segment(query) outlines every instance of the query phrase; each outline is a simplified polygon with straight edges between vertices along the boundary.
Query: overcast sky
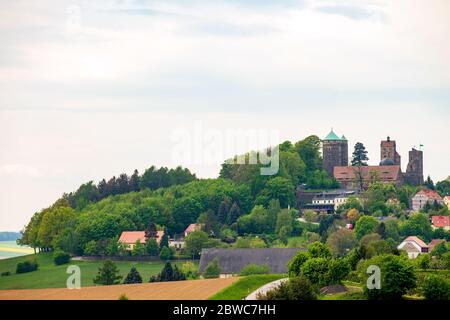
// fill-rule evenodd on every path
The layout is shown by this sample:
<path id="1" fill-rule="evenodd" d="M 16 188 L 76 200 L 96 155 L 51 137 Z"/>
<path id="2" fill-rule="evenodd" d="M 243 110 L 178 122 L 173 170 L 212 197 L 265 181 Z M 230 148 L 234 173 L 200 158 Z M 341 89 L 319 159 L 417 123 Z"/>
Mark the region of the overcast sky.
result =
<path id="1" fill-rule="evenodd" d="M 352 147 L 358 140 L 366 144 L 372 165 L 379 163 L 379 141 L 389 135 L 396 140 L 406 170 L 407 152 L 414 146 L 424 145 L 425 174 L 436 180 L 444 180 L 450 173 L 449 123 L 450 115 L 450 0 L 289 1 L 269 0 L 251 0 L 97 1 L 1 1 L 0 16 L 0 230 L 19 231 L 34 212 L 50 205 L 65 192 L 73 191 L 83 182 L 102 179 L 137 169 L 141 172 L 152 164 L 173 167 L 180 164 L 190 167 L 200 177 L 217 177 L 221 161 L 197 162 L 174 156 L 174 131 L 193 132 L 200 126 L 204 135 L 213 130 L 222 133 L 230 129 L 258 129 L 276 132 L 276 139 L 297 141 L 313 133 L 324 137 L 332 126 L 338 134 L 345 134 Z"/>

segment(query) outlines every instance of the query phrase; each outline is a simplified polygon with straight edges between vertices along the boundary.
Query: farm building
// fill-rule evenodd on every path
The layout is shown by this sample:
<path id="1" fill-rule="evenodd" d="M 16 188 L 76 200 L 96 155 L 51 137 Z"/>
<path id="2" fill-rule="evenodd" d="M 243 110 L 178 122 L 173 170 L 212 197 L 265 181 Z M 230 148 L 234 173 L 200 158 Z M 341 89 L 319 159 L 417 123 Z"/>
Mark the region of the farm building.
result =
<path id="1" fill-rule="evenodd" d="M 267 265 L 270 267 L 271 273 L 278 274 L 287 273 L 287 268 L 288 262 L 300 251 L 302 251 L 306 249 L 290 248 L 273 248 L 251 249 L 216 249 L 203 249 L 201 255 L 199 270 L 202 274 L 206 267 L 214 258 L 218 258 L 222 277 L 232 275 L 239 274 L 242 268 L 250 264 Z"/>

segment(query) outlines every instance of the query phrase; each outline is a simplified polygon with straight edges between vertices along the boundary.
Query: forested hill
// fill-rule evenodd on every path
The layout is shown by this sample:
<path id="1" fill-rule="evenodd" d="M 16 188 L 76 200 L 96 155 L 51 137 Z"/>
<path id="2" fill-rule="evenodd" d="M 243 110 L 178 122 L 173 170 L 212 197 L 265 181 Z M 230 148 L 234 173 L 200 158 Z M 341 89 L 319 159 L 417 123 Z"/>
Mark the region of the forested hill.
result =
<path id="1" fill-rule="evenodd" d="M 256 204 L 264 207 L 285 208 L 295 206 L 295 189 L 298 184 L 305 183 L 312 188 L 333 188 L 338 186 L 334 179 L 330 179 L 322 169 L 322 161 L 320 153 L 320 138 L 311 136 L 294 144 L 288 141 L 279 145 L 280 155 L 280 168 L 275 176 L 260 176 L 259 165 L 237 165 L 223 164 L 219 179 L 199 179 L 188 170 L 180 167 L 173 169 L 151 167 L 141 175 L 136 171 L 130 176 L 123 174 L 116 178 L 104 179 L 97 184 L 90 182 L 84 184 L 74 192 L 64 195 L 50 207 L 35 213 L 24 231 L 22 243 L 45 250 L 58 248 L 75 254 L 81 254 L 94 251 L 101 254 L 109 247 L 114 247 L 121 232 L 127 230 L 144 230 L 151 222 L 165 229 L 169 235 L 182 232 L 188 224 L 197 222 L 206 223 L 211 231 L 220 238 L 227 239 L 235 237 L 237 230 L 237 220 L 243 215 L 249 214 Z"/>
<path id="2" fill-rule="evenodd" d="M 0 232 L 0 241 L 14 241 L 20 238 L 21 236 L 22 235 L 18 232 Z"/>

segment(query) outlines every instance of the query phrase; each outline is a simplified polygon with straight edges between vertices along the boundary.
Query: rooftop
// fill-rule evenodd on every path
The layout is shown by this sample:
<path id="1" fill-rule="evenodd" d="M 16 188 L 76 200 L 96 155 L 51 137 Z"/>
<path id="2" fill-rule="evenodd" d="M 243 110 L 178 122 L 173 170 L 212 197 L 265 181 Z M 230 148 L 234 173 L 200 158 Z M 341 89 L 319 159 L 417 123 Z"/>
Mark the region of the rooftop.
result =
<path id="1" fill-rule="evenodd" d="M 424 242 L 419 238 L 415 236 L 411 236 L 407 237 L 404 241 L 405 242 L 410 241 L 414 242 L 422 248 L 426 248 L 428 247 L 426 243 Z"/>
<path id="2" fill-rule="evenodd" d="M 242 268 L 250 264 L 269 265 L 272 273 L 278 274 L 287 273 L 287 264 L 298 252 L 305 249 L 291 248 L 274 248 L 252 249 L 202 249 L 201 258 L 199 267 L 199 271 L 203 272 L 206 267 L 214 258 L 218 258 L 222 274 L 238 274 Z"/>
<path id="3" fill-rule="evenodd" d="M 448 216 L 432 216 L 432 225 L 435 227 L 439 228 L 450 227 L 450 217 Z"/>
<path id="4" fill-rule="evenodd" d="M 341 139 L 335 132 L 334 134 L 333 128 L 330 132 L 323 140 L 330 141 L 342 141 L 346 140 L 345 136 L 344 135 Z"/>

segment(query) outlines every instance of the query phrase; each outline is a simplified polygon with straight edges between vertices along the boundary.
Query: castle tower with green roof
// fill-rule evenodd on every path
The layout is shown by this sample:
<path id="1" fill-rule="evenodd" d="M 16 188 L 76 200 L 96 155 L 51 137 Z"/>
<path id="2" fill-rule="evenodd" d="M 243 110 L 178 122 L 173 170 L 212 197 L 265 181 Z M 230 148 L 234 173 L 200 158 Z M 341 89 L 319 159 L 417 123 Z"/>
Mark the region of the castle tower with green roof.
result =
<path id="1" fill-rule="evenodd" d="M 345 136 L 339 137 L 332 129 L 328 135 L 322 140 L 323 152 L 323 169 L 327 172 L 330 177 L 334 177 L 334 167 L 341 166 L 348 166 L 348 142 Z"/>

